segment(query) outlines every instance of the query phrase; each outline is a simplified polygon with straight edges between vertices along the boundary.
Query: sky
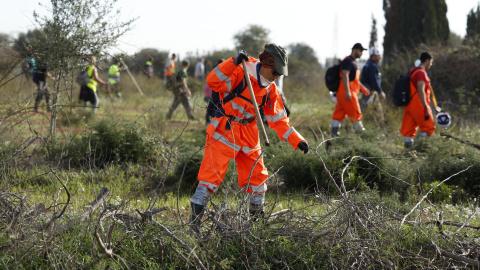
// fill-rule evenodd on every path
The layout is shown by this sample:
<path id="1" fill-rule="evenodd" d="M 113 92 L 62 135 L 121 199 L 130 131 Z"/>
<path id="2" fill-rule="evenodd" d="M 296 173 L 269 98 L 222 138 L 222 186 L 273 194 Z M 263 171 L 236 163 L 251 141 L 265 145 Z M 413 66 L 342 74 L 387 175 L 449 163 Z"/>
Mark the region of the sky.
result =
<path id="1" fill-rule="evenodd" d="M 359 42 L 366 47 L 369 42 L 373 16 L 377 20 L 378 44 L 379 51 L 383 52 L 382 41 L 383 43 L 385 21 L 383 9 L 383 0 L 339 0 L 280 0 L 272 1 L 250 0 L 237 1 L 215 0 L 190 0 L 176 1 L 154 0 L 117 0 L 116 7 L 122 9 L 119 19 L 124 21 L 137 17 L 132 30 L 121 37 L 117 46 L 109 49 L 111 53 L 122 52 L 132 54 L 146 47 L 177 54 L 181 57 L 187 54 L 202 55 L 215 50 L 235 48 L 233 36 L 253 24 L 259 25 L 269 30 L 271 42 L 284 46 L 294 43 L 305 43 L 314 49 L 321 63 L 327 58 L 333 56 L 342 57 L 348 55 L 354 43 Z M 47 10 L 44 6 L 49 4 L 49 0 L 18 0 L 5 2 L 0 12 L 0 33 L 5 33 L 15 37 L 22 32 L 36 28 L 33 18 L 33 11 L 46 15 Z M 463 37 L 466 31 L 466 18 L 470 10 L 477 7 L 479 0 L 446 0 L 448 8 L 447 15 L 451 31 Z M 368 54 L 364 54 L 362 58 L 368 58 Z"/>

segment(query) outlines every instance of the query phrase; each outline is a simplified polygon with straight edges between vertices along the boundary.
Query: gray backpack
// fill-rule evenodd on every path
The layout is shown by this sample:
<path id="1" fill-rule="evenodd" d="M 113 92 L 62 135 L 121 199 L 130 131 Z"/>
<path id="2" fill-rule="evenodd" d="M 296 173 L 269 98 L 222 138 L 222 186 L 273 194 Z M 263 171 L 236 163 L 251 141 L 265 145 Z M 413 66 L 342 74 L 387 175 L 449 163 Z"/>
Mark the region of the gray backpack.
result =
<path id="1" fill-rule="evenodd" d="M 87 70 L 82 70 L 77 74 L 76 81 L 77 83 L 83 86 L 90 82 L 90 76 L 89 78 Z"/>

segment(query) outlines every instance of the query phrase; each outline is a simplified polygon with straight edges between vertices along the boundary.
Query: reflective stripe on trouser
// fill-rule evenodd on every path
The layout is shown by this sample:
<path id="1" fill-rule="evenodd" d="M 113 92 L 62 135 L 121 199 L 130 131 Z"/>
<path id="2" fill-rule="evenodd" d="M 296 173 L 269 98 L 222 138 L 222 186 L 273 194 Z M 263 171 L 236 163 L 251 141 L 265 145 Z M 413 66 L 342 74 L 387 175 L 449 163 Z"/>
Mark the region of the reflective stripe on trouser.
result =
<path id="1" fill-rule="evenodd" d="M 337 92 L 337 101 L 334 113 L 332 119 L 334 120 L 343 121 L 344 117 L 348 117 L 352 123 L 362 120 L 362 115 L 358 99 L 358 93 L 351 91 L 351 100 L 346 100 L 345 93 Z"/>
<path id="2" fill-rule="evenodd" d="M 235 151 L 230 147 L 212 137 L 207 138 L 205 152 L 198 176 L 199 184 L 207 186 L 211 191 L 216 192 L 223 181 L 230 159 L 235 159 L 237 168 L 238 178 L 238 183 L 239 187 L 245 190 L 249 193 L 261 193 L 266 191 L 267 189 L 265 182 L 268 177 L 268 173 L 263 161 L 263 157 L 260 157 L 257 163 L 255 163 L 261 152 L 260 148 L 252 150 L 247 154 L 241 151 Z M 255 165 L 249 183 L 249 176 L 254 164 Z"/>
<path id="3" fill-rule="evenodd" d="M 430 112 L 430 119 L 425 121 L 424 111 L 423 107 L 415 107 L 404 107 L 404 113 L 402 122 L 401 133 L 404 137 L 415 137 L 418 127 L 423 132 L 429 135 L 428 136 L 432 135 L 435 131 L 435 126 L 430 106 L 428 108 Z"/>

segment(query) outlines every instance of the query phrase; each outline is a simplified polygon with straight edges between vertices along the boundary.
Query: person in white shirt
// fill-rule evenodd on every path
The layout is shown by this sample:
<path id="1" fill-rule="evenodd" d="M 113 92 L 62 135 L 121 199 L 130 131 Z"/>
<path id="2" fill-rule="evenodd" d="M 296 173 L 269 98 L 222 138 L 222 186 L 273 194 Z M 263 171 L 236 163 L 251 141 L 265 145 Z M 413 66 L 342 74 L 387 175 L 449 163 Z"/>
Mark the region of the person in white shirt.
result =
<path id="1" fill-rule="evenodd" d="M 204 78 L 205 70 L 204 59 L 202 59 L 196 63 L 194 75 L 196 79 L 203 80 Z"/>

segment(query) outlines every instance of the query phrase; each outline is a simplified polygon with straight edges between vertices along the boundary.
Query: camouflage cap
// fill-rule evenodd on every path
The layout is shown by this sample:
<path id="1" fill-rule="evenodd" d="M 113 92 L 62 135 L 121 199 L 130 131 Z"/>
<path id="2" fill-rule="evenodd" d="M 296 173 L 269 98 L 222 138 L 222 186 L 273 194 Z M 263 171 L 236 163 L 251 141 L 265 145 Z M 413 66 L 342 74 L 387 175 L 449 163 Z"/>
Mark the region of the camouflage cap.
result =
<path id="1" fill-rule="evenodd" d="M 288 57 L 284 48 L 280 46 L 273 43 L 272 43 L 265 45 L 265 52 L 266 52 L 272 56 L 273 56 L 274 60 L 275 71 L 282 75 L 287 76 L 288 76 Z"/>

